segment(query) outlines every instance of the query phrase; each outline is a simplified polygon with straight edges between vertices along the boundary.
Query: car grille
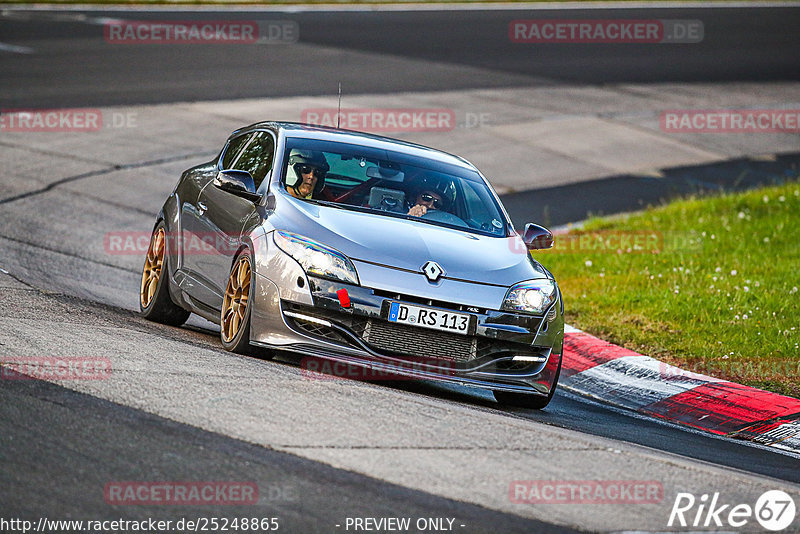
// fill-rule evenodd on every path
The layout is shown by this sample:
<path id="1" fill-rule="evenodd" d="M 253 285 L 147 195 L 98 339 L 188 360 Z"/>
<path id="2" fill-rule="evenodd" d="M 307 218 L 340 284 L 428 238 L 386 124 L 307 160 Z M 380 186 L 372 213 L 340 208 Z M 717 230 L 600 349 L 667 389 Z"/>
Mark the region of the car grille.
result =
<path id="1" fill-rule="evenodd" d="M 292 321 L 297 328 L 298 329 L 312 336 L 321 338 L 338 343 L 343 343 L 347 344 L 349 342 L 339 331 L 332 327 L 327 326 L 314 322 L 305 320 L 301 318 L 292 318 Z"/>
<path id="2" fill-rule="evenodd" d="M 284 302 L 283 306 L 284 310 L 293 312 L 326 320 L 347 331 L 377 352 L 386 354 L 459 363 L 490 357 L 507 356 L 511 354 L 539 354 L 540 350 L 527 344 L 505 341 L 479 336 L 465 336 L 412 326 L 392 323 L 379 319 L 374 319 L 297 304 Z M 358 347 L 358 344 L 336 328 L 327 326 L 300 318 L 287 316 L 287 322 L 294 328 L 303 333 L 332 342 Z"/>
<path id="3" fill-rule="evenodd" d="M 425 359 L 434 359 L 458 362 L 465 362 L 475 358 L 477 341 L 475 337 L 464 336 L 434 331 L 412 326 L 400 325 L 378 320 L 369 320 L 362 337 L 365 342 L 379 350 L 414 356 Z"/>

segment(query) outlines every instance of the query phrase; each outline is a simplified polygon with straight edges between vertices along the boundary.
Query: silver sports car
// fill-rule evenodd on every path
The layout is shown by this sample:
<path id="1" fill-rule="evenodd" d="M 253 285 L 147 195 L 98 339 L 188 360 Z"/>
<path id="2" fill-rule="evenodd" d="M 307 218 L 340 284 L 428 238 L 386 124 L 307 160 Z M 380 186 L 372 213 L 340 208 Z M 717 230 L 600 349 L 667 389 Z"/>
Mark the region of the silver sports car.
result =
<path id="1" fill-rule="evenodd" d="M 528 224 L 520 237 L 491 186 L 476 168 L 462 158 L 419 145 L 362 133 L 283 122 L 262 122 L 233 132 L 216 159 L 185 171 L 157 217 L 144 265 L 140 291 L 141 314 L 148 319 L 179 326 L 193 312 L 220 325 L 222 345 L 228 350 L 244 353 L 251 345 L 294 352 L 357 369 L 386 371 L 399 377 L 444 381 L 492 390 L 499 403 L 542 409 L 552 398 L 560 371 L 564 329 L 562 296 L 553 275 L 530 255 L 529 250 L 552 247 L 553 234 L 538 225 Z"/>

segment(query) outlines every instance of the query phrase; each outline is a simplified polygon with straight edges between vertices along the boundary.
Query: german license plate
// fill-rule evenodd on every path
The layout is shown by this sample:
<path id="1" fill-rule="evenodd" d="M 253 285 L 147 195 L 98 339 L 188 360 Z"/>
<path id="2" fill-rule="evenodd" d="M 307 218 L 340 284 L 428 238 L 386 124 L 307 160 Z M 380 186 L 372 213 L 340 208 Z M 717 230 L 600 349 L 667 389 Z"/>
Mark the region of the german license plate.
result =
<path id="1" fill-rule="evenodd" d="M 470 315 L 410 305 L 395 302 L 391 302 L 389 309 L 388 320 L 391 322 L 416 326 L 458 334 L 467 335 L 468 333 L 470 321 Z"/>

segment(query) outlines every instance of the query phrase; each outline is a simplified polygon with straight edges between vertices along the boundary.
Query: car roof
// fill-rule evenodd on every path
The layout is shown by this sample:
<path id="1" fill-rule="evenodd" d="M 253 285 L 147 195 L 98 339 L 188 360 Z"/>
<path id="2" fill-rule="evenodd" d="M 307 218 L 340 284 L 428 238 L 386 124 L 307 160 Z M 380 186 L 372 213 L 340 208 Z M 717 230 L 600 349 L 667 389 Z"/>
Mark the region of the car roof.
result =
<path id="1" fill-rule="evenodd" d="M 411 155 L 433 159 L 472 170 L 478 170 L 470 163 L 461 157 L 422 145 L 373 134 L 344 129 L 313 125 L 302 123 L 278 121 L 266 121 L 257 123 L 235 131 L 234 135 L 248 131 L 267 128 L 279 130 L 287 137 L 311 139 L 360 145 L 372 148 L 405 153 Z"/>

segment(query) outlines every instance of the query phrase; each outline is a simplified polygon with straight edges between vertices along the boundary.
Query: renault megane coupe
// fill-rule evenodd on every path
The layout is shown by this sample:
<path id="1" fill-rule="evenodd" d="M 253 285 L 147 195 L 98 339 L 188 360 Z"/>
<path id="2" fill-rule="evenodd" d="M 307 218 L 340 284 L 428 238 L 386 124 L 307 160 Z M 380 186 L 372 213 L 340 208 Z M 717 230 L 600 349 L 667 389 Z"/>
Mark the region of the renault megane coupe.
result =
<path id="1" fill-rule="evenodd" d="M 530 250 L 552 247 L 553 235 L 543 227 L 528 223 L 518 235 L 492 187 L 483 175 L 465 159 L 422 146 L 364 133 L 285 122 L 262 122 L 235 131 L 214 160 L 185 170 L 157 217 L 144 265 L 140 291 L 141 314 L 151 320 L 180 326 L 193 312 L 219 325 L 224 349 L 244 353 L 252 346 L 293 352 L 362 369 L 381 369 L 403 377 L 450 382 L 491 390 L 499 403 L 543 409 L 553 396 L 560 372 L 564 329 L 562 296 L 553 275 L 531 256 Z"/>

